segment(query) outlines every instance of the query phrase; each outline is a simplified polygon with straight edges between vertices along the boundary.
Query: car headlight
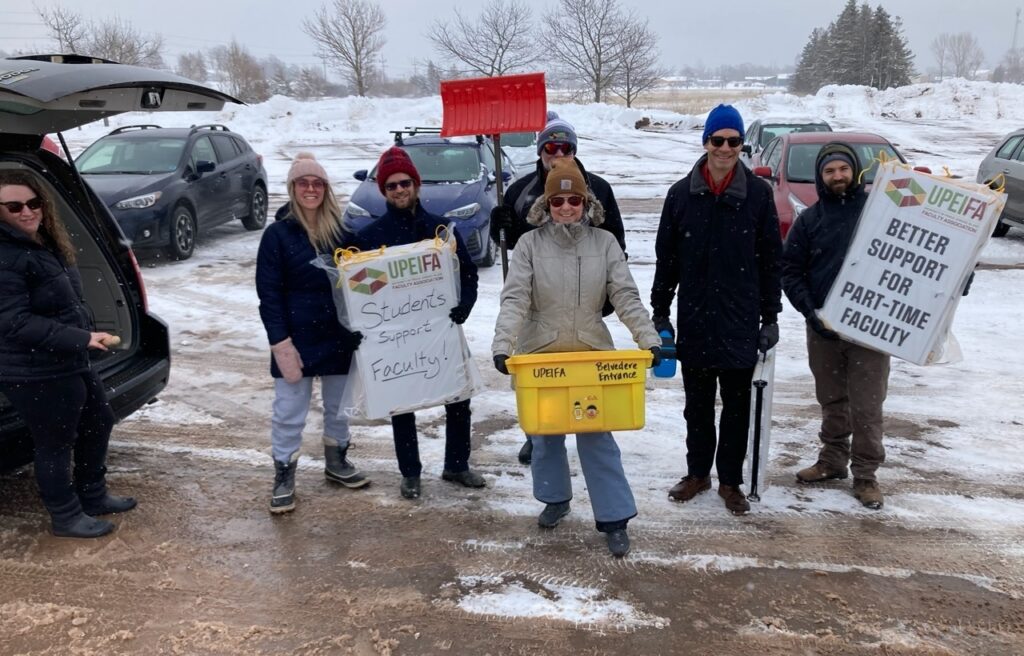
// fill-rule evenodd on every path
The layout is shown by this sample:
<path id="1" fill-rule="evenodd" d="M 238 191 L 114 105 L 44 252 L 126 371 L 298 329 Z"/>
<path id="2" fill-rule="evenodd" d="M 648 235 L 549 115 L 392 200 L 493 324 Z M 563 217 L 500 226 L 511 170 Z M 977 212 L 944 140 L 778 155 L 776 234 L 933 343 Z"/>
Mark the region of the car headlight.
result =
<path id="1" fill-rule="evenodd" d="M 158 191 L 152 193 L 138 196 L 119 201 L 114 205 L 115 209 L 121 210 L 134 209 L 144 209 L 152 206 L 162 197 L 162 192 Z"/>
<path id="2" fill-rule="evenodd" d="M 448 211 L 444 214 L 444 218 L 468 218 L 474 216 L 479 211 L 481 207 L 479 203 L 474 203 Z"/>
<path id="3" fill-rule="evenodd" d="M 807 205 L 802 202 L 795 194 L 789 192 L 788 199 L 789 203 L 793 211 L 793 216 L 794 220 L 803 210 L 807 209 Z"/>
<path id="4" fill-rule="evenodd" d="M 371 213 L 358 205 L 350 201 L 348 204 L 346 211 L 352 217 L 370 217 Z"/>

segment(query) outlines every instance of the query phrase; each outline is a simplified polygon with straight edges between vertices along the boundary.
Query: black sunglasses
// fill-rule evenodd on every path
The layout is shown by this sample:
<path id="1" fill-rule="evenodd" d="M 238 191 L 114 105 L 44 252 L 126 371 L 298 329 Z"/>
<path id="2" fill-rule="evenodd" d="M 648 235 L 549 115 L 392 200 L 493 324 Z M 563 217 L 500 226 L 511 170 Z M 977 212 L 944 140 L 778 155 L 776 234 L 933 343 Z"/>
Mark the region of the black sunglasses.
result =
<path id="1" fill-rule="evenodd" d="M 404 189 L 411 187 L 415 180 L 409 178 L 398 181 L 386 183 L 384 186 L 387 191 L 394 191 L 400 187 Z"/>
<path id="2" fill-rule="evenodd" d="M 43 204 L 43 201 L 40 197 L 36 196 L 24 202 L 16 201 L 4 202 L 0 203 L 3 206 L 12 214 L 18 214 L 22 212 L 23 208 L 27 206 L 30 210 L 36 210 L 41 208 Z"/>
<path id="3" fill-rule="evenodd" d="M 723 136 L 710 136 L 708 140 L 714 148 L 720 147 L 727 142 L 730 148 L 738 148 L 743 142 L 743 138 L 736 136 L 725 137 Z"/>
<path id="4" fill-rule="evenodd" d="M 583 197 L 578 195 L 572 195 L 567 197 L 557 196 L 550 198 L 548 202 L 551 208 L 559 208 L 567 202 L 572 207 L 577 207 L 581 205 L 583 201 Z"/>

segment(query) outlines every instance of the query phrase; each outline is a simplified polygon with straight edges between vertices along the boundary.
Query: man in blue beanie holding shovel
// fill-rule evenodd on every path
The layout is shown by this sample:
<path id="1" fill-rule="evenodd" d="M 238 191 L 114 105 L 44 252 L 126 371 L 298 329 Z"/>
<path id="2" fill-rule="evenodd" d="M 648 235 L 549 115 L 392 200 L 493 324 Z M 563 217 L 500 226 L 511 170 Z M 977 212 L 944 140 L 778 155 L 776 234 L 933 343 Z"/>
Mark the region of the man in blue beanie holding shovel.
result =
<path id="1" fill-rule="evenodd" d="M 685 503 L 711 487 L 711 466 L 716 465 L 719 484 L 718 493 L 731 513 L 742 516 L 751 508 L 740 487 L 749 426 L 752 376 L 759 352 L 767 352 L 778 340 L 777 314 L 782 310 L 779 262 L 782 246 L 777 215 L 770 186 L 750 173 L 738 160 L 745 128 L 739 112 L 731 105 L 718 105 L 707 117 L 702 138 L 705 152 L 687 176 L 670 188 L 663 209 L 656 241 L 656 267 L 651 296 L 655 327 L 674 334 L 684 383 L 688 474 L 668 492 L 671 499 Z M 723 407 L 717 437 L 715 424 L 715 401 L 719 388 Z M 677 332 L 670 321 L 670 307 L 678 289 Z"/>

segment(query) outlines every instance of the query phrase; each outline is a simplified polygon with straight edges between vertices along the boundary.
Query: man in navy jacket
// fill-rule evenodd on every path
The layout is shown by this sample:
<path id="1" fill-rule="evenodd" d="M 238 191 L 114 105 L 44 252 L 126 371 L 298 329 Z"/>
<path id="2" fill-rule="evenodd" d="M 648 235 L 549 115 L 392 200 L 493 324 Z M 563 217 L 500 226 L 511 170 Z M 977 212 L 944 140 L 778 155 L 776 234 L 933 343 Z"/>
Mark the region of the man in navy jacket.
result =
<path id="1" fill-rule="evenodd" d="M 378 163 L 376 176 L 379 187 L 387 202 L 387 210 L 384 215 L 358 232 L 353 243 L 364 251 L 386 246 L 396 246 L 434 238 L 439 226 L 447 226 L 443 219 L 428 213 L 419 202 L 420 175 L 408 155 L 402 148 L 392 147 L 383 153 Z M 471 418 L 470 403 L 468 399 L 446 405 L 446 443 L 443 479 L 473 488 L 485 487 L 484 477 L 469 468 Z M 400 491 L 403 497 L 413 499 L 420 496 L 420 478 L 422 467 L 419 457 L 414 412 L 392 416 L 392 423 L 396 452 L 402 477 Z M 476 301 L 478 280 L 477 269 L 463 241 L 456 231 L 452 231 L 456 239 L 460 281 L 460 303 L 450 311 L 450 320 L 461 325 L 468 317 Z"/>

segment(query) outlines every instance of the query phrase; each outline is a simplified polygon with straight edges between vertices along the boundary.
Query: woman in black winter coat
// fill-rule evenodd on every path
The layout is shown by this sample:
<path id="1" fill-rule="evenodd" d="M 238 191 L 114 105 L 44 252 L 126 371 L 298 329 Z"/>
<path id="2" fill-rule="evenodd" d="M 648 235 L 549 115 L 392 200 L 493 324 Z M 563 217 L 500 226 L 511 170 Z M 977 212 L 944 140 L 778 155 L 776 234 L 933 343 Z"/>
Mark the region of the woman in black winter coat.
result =
<path id="1" fill-rule="evenodd" d="M 137 506 L 134 498 L 109 495 L 106 485 L 105 464 L 109 438 L 115 420 L 100 379 L 90 366 L 89 349 L 105 351 L 115 336 L 95 330 L 84 296 L 73 247 L 67 232 L 56 212 L 51 196 L 36 177 L 19 171 L 0 172 L 0 389 L 25 422 L 33 439 L 35 475 L 43 502 L 51 517 L 54 536 L 88 538 L 110 534 L 115 524 L 95 516 L 126 511 Z"/>
<path id="2" fill-rule="evenodd" d="M 288 173 L 289 212 L 284 217 L 267 227 L 262 237 L 257 258 L 256 287 L 260 302 L 260 315 L 267 333 L 272 352 L 271 373 L 275 381 L 271 439 L 276 473 L 269 511 L 275 514 L 292 511 L 295 506 L 295 474 L 302 434 L 311 401 L 314 377 L 321 378 L 324 420 L 325 478 L 349 488 L 360 488 L 370 483 L 347 458 L 349 439 L 348 423 L 338 412 L 352 355 L 362 339 L 362 333 L 347 331 L 338 321 L 330 282 L 326 273 L 312 264 L 319 254 L 330 253 L 344 244 L 342 215 L 325 170 L 310 153 L 298 153 Z"/>

